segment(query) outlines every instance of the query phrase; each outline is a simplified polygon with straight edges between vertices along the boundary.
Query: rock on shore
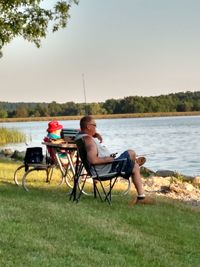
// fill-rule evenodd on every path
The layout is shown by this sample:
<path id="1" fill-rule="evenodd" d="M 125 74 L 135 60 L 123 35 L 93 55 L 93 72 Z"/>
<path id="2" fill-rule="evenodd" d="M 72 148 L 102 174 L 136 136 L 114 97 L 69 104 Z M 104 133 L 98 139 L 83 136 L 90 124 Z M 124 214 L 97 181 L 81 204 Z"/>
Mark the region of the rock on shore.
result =
<path id="1" fill-rule="evenodd" d="M 6 148 L 1 150 L 0 151 L 0 156 L 1 158 L 5 158 L 9 159 L 7 158 L 18 160 L 23 160 L 25 156 L 25 151 L 20 151 L 16 150 L 14 151 L 8 148 Z"/>
<path id="2" fill-rule="evenodd" d="M 154 174 L 155 175 L 151 175 L 147 178 L 142 178 L 145 191 L 148 194 L 153 194 L 165 196 L 171 198 L 180 200 L 191 204 L 200 207 L 200 176 L 195 177 L 191 177 L 185 176 L 178 175 L 174 174 L 170 176 L 158 176 Z"/>

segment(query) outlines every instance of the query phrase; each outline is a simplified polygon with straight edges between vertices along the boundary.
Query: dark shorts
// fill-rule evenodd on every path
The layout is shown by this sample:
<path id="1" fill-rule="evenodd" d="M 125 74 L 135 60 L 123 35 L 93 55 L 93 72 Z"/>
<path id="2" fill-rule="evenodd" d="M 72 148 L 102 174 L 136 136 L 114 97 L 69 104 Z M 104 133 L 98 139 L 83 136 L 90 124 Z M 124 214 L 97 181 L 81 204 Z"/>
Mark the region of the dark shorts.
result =
<path id="1" fill-rule="evenodd" d="M 132 171 L 134 166 L 134 162 L 131 159 L 129 155 L 128 151 L 123 152 L 119 157 L 117 157 L 112 164 L 111 172 L 119 172 L 121 168 L 121 172 L 122 172 L 126 173 L 121 177 L 128 179 L 132 174 Z M 123 160 L 122 162 L 118 162 L 116 161 L 115 163 L 115 160 L 119 160 L 117 159 L 126 159 L 126 163 L 124 164 Z"/>

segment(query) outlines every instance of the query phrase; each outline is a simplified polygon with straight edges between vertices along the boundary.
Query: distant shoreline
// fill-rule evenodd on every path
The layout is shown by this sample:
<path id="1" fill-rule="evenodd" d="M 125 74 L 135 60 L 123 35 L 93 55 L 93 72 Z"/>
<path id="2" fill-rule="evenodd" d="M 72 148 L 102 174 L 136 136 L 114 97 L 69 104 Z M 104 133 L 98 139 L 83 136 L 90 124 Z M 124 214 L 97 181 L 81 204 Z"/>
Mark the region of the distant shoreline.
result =
<path id="1" fill-rule="evenodd" d="M 108 114 L 94 115 L 92 116 L 96 119 L 112 119 L 117 118 L 115 119 L 126 118 L 140 118 L 159 117 L 179 116 L 200 116 L 200 111 L 196 111 L 192 112 L 167 112 L 147 113 L 141 113 L 121 114 Z M 78 115 L 76 116 L 57 116 L 41 117 L 37 117 L 17 118 L 0 118 L 0 123 L 7 122 L 19 122 L 38 121 L 49 121 L 53 119 L 62 120 L 78 120 L 84 115 Z"/>

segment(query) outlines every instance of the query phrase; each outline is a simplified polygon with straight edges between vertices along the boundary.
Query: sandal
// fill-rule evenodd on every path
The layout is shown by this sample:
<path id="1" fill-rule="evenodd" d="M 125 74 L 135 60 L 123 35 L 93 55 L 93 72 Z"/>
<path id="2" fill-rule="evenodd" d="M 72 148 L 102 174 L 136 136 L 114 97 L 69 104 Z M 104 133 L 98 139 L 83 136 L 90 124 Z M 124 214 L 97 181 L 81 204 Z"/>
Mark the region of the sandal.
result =
<path id="1" fill-rule="evenodd" d="M 141 166 L 146 162 L 146 158 L 144 157 L 138 157 L 137 159 L 136 157 L 136 162 L 137 162 L 139 166 Z"/>

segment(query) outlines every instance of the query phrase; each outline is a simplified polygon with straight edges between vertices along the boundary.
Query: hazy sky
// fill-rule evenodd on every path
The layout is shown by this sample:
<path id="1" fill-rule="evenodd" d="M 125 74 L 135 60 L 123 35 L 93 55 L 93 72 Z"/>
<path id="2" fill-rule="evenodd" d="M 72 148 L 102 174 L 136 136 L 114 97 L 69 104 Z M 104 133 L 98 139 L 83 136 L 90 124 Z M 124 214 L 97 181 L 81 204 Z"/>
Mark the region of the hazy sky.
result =
<path id="1" fill-rule="evenodd" d="M 42 47 L 38 49 L 32 44 L 20 39 L 16 39 L 3 50 L 4 55 L 0 62 L 0 101 L 16 102 L 20 101 L 29 102 L 55 102 L 62 103 L 70 101 L 79 102 L 84 102 L 84 95 L 82 74 L 84 73 L 87 102 L 97 102 L 112 98 L 121 98 L 132 95 L 145 96 L 150 96 L 183 91 L 200 91 L 200 0 L 194 0 L 80 0 L 79 6 L 74 5 L 71 11 L 71 18 L 67 28 L 47 37 L 42 43 Z M 48 0 L 48 3 L 56 2 Z"/>

